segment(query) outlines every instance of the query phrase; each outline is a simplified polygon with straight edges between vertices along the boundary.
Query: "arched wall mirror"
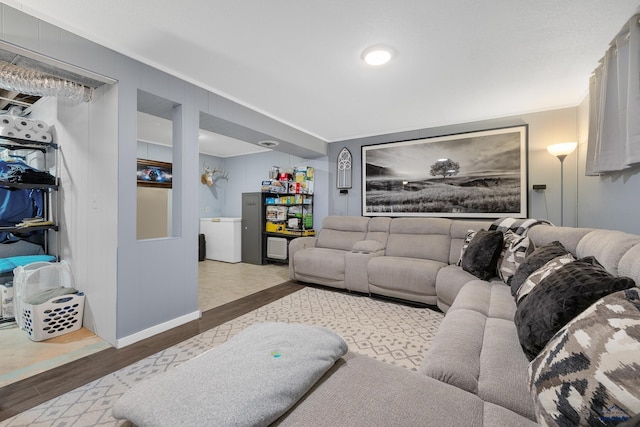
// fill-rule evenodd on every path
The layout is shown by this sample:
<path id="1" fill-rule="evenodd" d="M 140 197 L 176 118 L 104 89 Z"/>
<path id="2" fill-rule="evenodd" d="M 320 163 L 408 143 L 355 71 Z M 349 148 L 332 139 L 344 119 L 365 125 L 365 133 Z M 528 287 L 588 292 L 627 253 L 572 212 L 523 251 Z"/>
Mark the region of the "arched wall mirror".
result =
<path id="1" fill-rule="evenodd" d="M 337 159 L 337 165 L 336 184 L 338 189 L 348 189 L 352 188 L 352 156 L 349 150 L 345 146 L 339 153 Z"/>

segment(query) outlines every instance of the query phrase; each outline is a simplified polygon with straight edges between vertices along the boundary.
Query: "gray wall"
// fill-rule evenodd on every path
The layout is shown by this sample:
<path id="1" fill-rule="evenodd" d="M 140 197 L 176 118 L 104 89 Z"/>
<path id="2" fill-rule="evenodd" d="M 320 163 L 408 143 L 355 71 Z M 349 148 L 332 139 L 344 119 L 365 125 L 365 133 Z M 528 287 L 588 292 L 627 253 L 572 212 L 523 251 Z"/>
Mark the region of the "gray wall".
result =
<path id="1" fill-rule="evenodd" d="M 314 217 L 314 227 L 319 228 L 328 211 L 327 197 L 328 191 L 327 158 L 306 159 L 273 151 L 240 156 L 225 158 L 224 162 L 225 168 L 230 172 L 229 181 L 225 183 L 225 195 L 223 211 L 223 216 L 232 217 L 241 217 L 241 193 L 246 192 L 259 192 L 261 181 L 268 179 L 268 173 L 272 166 L 278 166 L 282 169 L 292 168 L 296 166 L 311 166 L 315 168 Z"/>
<path id="2" fill-rule="evenodd" d="M 472 131 L 528 124 L 528 181 L 529 216 L 549 220 L 555 224 L 560 224 L 560 165 L 558 160 L 546 151 L 547 146 L 555 143 L 577 140 L 577 108 L 561 109 L 499 119 L 405 132 L 331 143 L 328 148 L 329 174 L 329 215 L 362 215 L 362 183 L 361 146 L 368 145 L 468 132 Z M 577 154 L 573 153 L 565 159 L 564 225 L 573 226 L 577 225 L 576 214 L 577 186 L 576 182 Z M 353 158 L 353 187 L 345 196 L 336 189 L 336 158 L 342 147 L 346 147 L 351 151 Z M 532 184 L 547 184 L 547 190 L 543 192 L 536 192 L 531 189 Z"/>
<path id="3" fill-rule="evenodd" d="M 582 227 L 615 229 L 640 235 L 640 221 L 638 221 L 638 213 L 640 209 L 640 165 L 624 171 L 598 176 L 585 176 L 588 130 L 589 100 L 585 99 L 578 108 L 579 128 L 578 148 L 579 158 L 578 185 L 578 225 Z"/>
<path id="4" fill-rule="evenodd" d="M 63 198 L 63 257 L 71 262 L 80 289 L 86 290 L 89 313 L 84 322 L 101 337 L 117 346 L 126 345 L 198 317 L 197 292 L 197 247 L 199 220 L 198 198 L 200 162 L 198 154 L 198 133 L 200 112 L 211 115 L 284 141 L 299 141 L 300 151 L 319 157 L 326 156 L 326 143 L 224 98 L 197 87 L 7 6 L 1 5 L 0 38 L 14 44 L 117 80 L 117 85 L 102 88 L 91 103 L 76 104 L 59 100 L 59 114 L 56 125 L 64 145 Z M 174 187 L 173 238 L 136 241 L 136 188 L 135 178 L 137 150 L 137 93 L 139 89 L 182 105 L 174 117 L 174 153 L 173 157 Z"/>

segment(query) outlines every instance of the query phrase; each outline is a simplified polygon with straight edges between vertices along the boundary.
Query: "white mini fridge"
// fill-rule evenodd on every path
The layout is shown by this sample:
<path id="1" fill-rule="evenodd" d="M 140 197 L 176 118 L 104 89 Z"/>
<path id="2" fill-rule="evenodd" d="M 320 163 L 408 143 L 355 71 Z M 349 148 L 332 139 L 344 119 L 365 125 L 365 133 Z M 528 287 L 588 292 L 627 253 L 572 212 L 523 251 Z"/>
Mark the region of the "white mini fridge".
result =
<path id="1" fill-rule="evenodd" d="M 200 233 L 204 234 L 206 243 L 206 258 L 208 259 L 232 263 L 241 262 L 241 228 L 242 218 L 221 217 L 216 218 L 200 218 Z"/>

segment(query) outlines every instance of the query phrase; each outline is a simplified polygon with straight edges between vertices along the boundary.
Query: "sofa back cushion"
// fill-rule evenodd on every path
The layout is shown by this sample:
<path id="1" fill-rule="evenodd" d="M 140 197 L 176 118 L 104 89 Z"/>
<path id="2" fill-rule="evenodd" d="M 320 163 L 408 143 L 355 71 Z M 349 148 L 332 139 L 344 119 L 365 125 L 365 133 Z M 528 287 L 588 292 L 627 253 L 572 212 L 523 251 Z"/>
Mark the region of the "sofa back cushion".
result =
<path id="1" fill-rule="evenodd" d="M 391 221 L 391 217 L 374 217 L 369 220 L 368 226 L 368 230 L 366 236 L 366 240 L 373 240 L 381 243 L 385 247 L 388 239 Z"/>
<path id="2" fill-rule="evenodd" d="M 369 218 L 365 217 L 347 216 L 326 216 L 323 221 L 322 228 L 319 232 L 317 237 L 316 246 L 322 248 L 339 249 L 349 251 L 353 246 L 357 242 L 365 239 L 368 229 Z"/>
<path id="3" fill-rule="evenodd" d="M 593 230 L 582 238 L 578 244 L 576 250 L 576 256 L 581 257 L 594 256 L 607 271 L 614 275 L 620 274 L 618 266 L 624 254 L 640 242 L 640 236 L 617 231 L 607 230 Z"/>
<path id="4" fill-rule="evenodd" d="M 592 231 L 592 229 L 585 228 L 563 227 L 558 227 L 550 225 L 537 225 L 530 228 L 527 234 L 536 248 L 543 246 L 555 241 L 559 242 L 570 252 L 575 255 L 577 254 L 577 245 L 584 236 Z"/>
<path id="5" fill-rule="evenodd" d="M 449 263 L 450 245 L 450 229 L 452 221 L 448 219 L 440 218 L 393 218 L 390 227 L 390 232 L 385 253 L 386 256 L 390 256 L 414 258 L 428 259 L 445 263 Z"/>

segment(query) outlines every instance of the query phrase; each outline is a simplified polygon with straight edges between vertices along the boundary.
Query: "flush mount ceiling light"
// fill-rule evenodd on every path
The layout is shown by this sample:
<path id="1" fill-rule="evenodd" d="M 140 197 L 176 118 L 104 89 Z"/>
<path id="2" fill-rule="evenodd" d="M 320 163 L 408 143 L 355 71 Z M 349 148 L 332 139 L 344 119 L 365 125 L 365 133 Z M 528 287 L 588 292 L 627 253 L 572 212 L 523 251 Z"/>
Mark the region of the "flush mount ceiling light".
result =
<path id="1" fill-rule="evenodd" d="M 279 143 L 278 141 L 270 140 L 265 140 L 263 141 L 259 141 L 257 144 L 263 147 L 267 148 L 271 148 L 276 146 L 280 144 Z"/>
<path id="2" fill-rule="evenodd" d="M 378 66 L 383 65 L 390 61 L 395 55 L 394 49 L 388 46 L 382 45 L 377 45 L 369 47 L 363 51 L 361 56 L 365 63 L 372 66 Z"/>

